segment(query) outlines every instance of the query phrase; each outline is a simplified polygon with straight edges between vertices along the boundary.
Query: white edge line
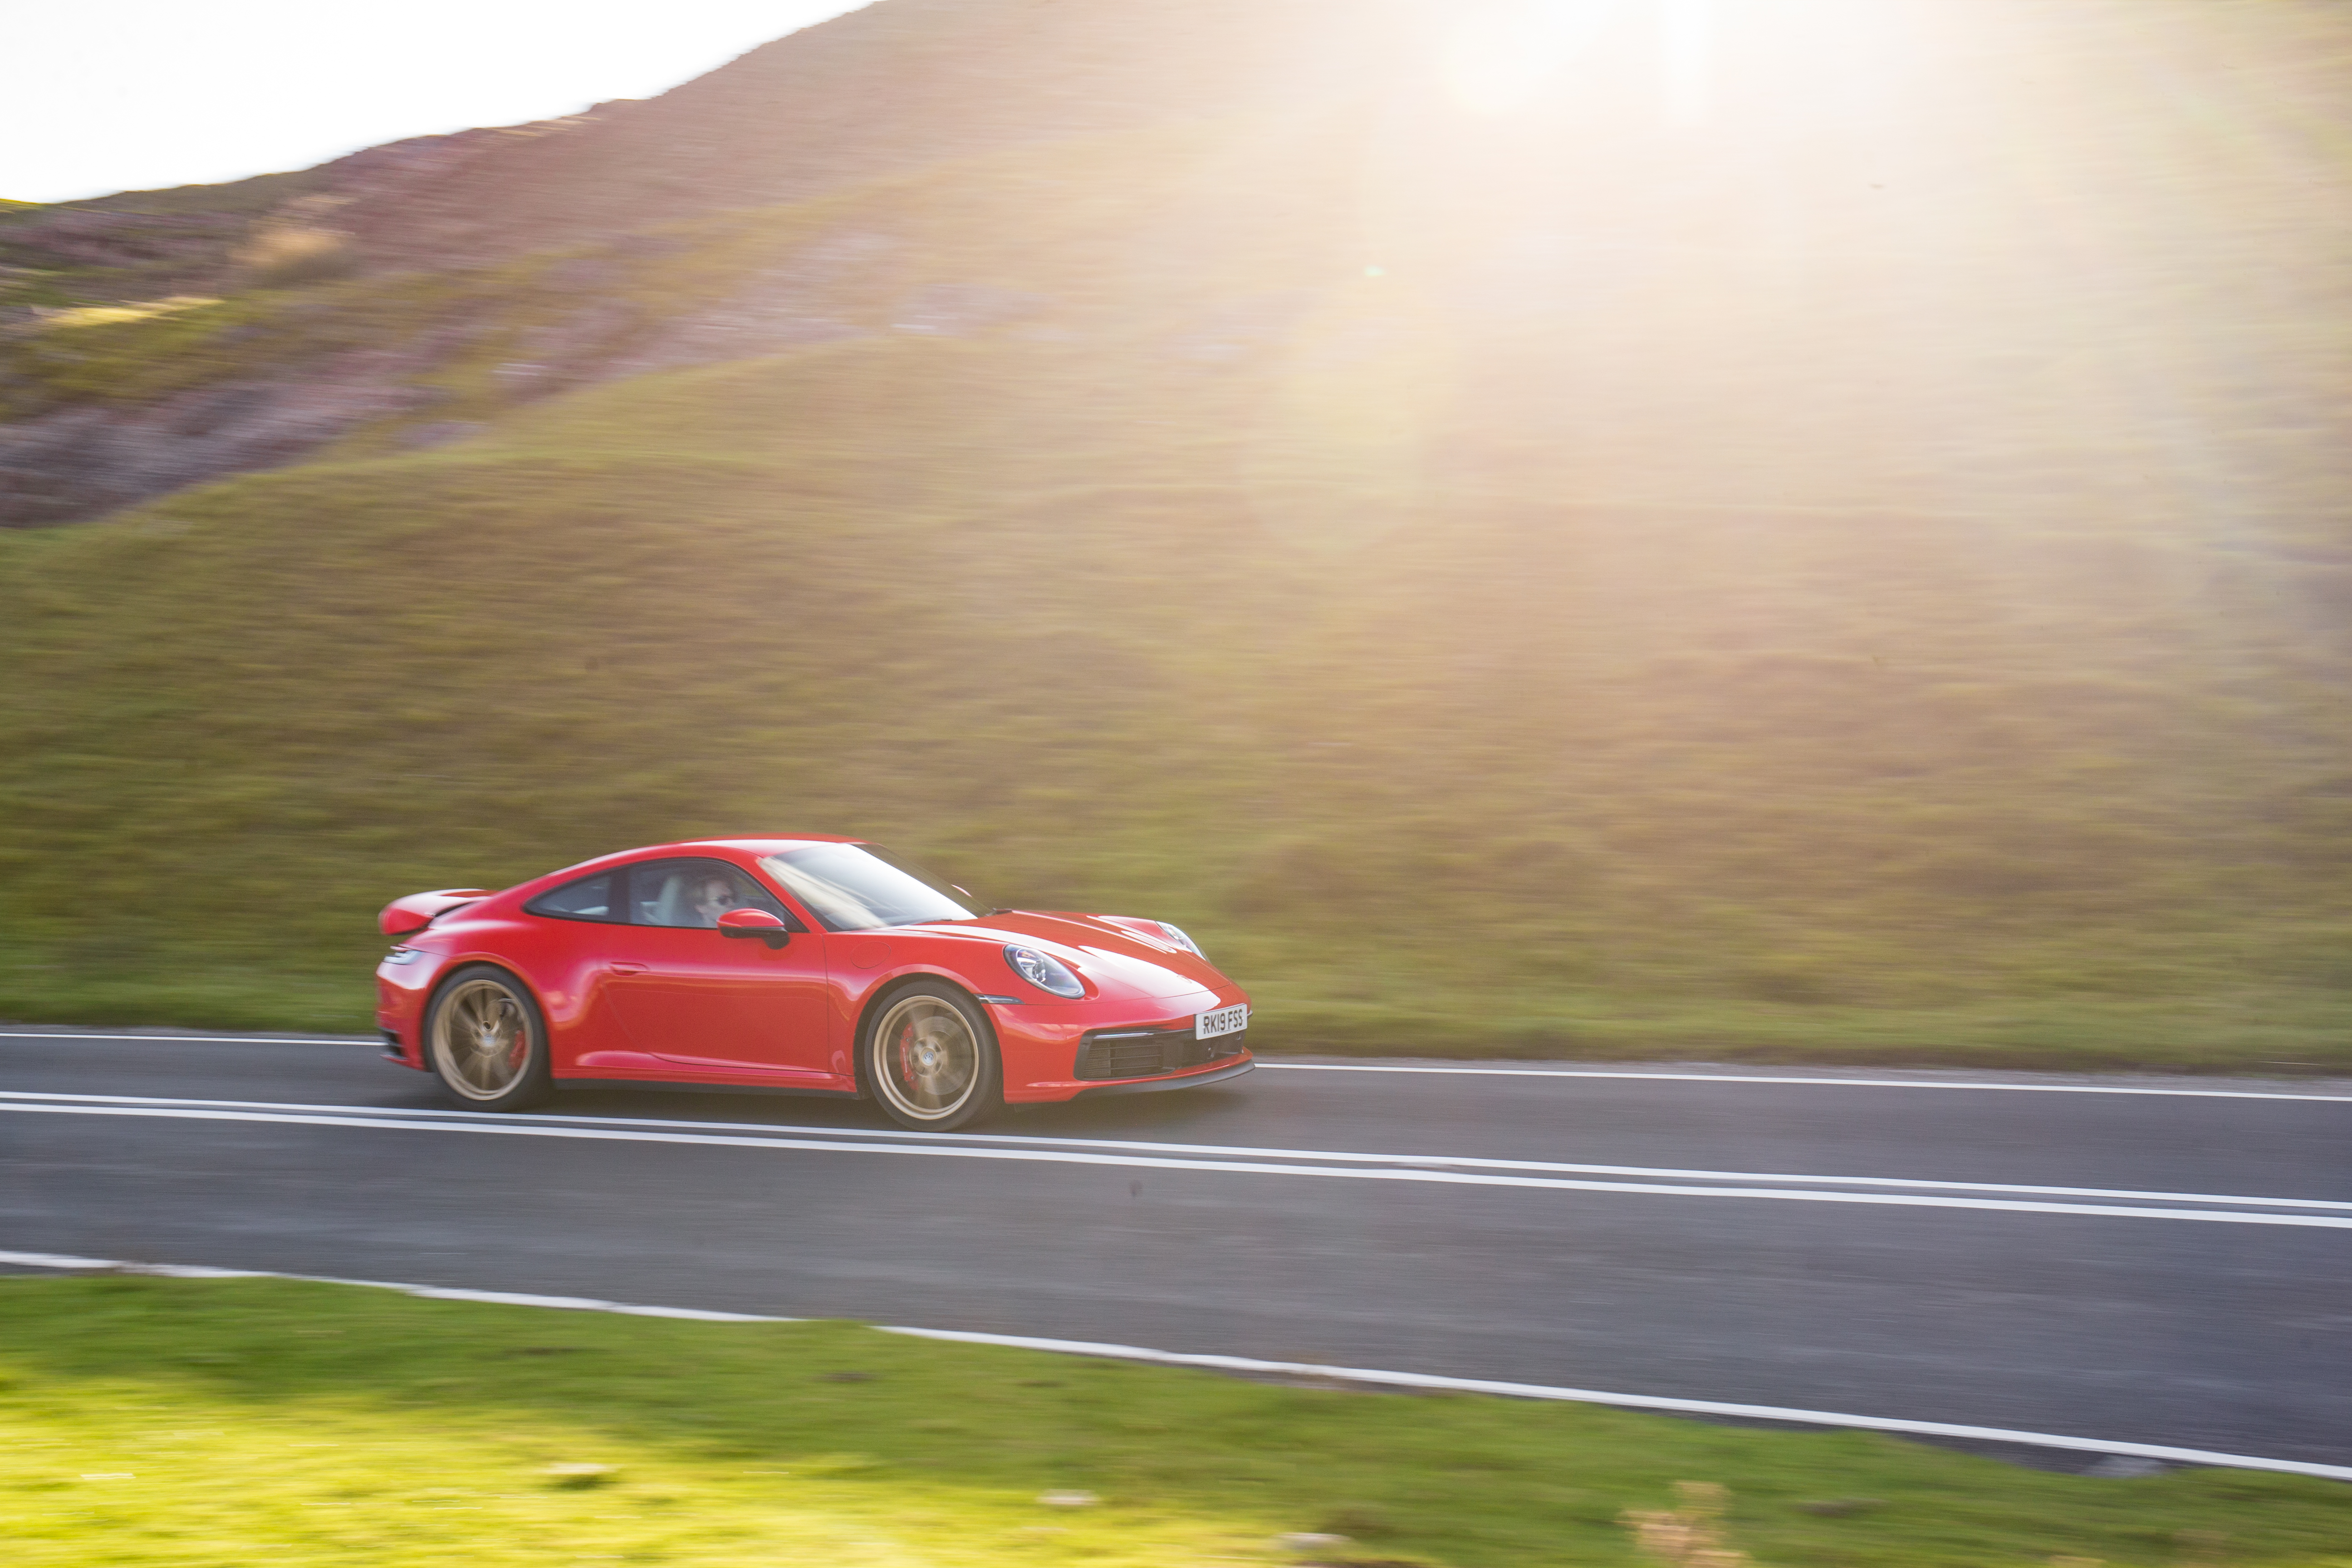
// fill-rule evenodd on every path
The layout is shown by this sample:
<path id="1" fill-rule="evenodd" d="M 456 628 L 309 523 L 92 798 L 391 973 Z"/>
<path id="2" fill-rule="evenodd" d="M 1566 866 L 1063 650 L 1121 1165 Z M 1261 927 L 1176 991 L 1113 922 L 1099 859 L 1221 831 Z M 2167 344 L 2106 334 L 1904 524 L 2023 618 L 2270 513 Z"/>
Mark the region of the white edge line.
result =
<path id="1" fill-rule="evenodd" d="M 1784 1183 L 1816 1185 L 2129 1200 L 2148 1203 L 2226 1204 L 2262 1207 L 2352 1211 L 2352 1201 L 1917 1179 L 1662 1168 L 1465 1156 L 1413 1155 L 1015 1134 L 807 1127 L 803 1125 L 431 1109 L 0 1090 L 0 1111 L 14 1101 L 69 1106 L 184 1108 L 202 1110 L 241 1110 L 350 1118 L 362 1124 L 392 1117 L 445 1120 L 461 1127 L 474 1121 L 514 1125 L 613 1127 L 710 1133 L 750 1132 L 776 1140 L 850 1138 L 887 1142 L 1032 1145 L 1203 1157 L 1339 1162 L 1418 1170 L 1466 1169 L 1714 1182 Z"/>
<path id="2" fill-rule="evenodd" d="M 856 1142 L 522 1124 L 497 1121 L 416 1121 L 151 1107 L 42 1104 L 0 1101 L 0 1113 L 72 1115 L 415 1131 L 763 1150 L 915 1155 L 955 1159 L 1191 1171 L 1247 1175 L 1387 1181 L 1433 1184 L 1970 1210 L 2096 1217 L 2137 1218 L 2306 1227 L 2352 1229 L 2352 1216 L 2082 1204 L 1919 1194 L 1729 1186 L 1696 1186 L 1405 1167 L 1326 1166 L 1085 1152 L 1072 1150 L 984 1148 L 957 1145 Z"/>
<path id="3" fill-rule="evenodd" d="M 1316 1377 L 1404 1388 L 1434 1389 L 1699 1415 L 1720 1415 L 2009 1443 L 2161 1459 L 2188 1464 L 2274 1470 L 2352 1481 L 2352 1468 L 2266 1458 L 2171 1447 L 2068 1436 L 2016 1430 L 1772 1406 L 1622 1394 L 1519 1383 L 1261 1360 L 1218 1354 L 1191 1354 L 1115 1344 L 904 1327 L 883 1327 L 882 1331 L 916 1337 L 1235 1372 Z"/>
<path id="4" fill-rule="evenodd" d="M 1976 1440 L 2150 1458 L 2185 1464 L 2284 1472 L 2352 1482 L 2352 1468 L 2179 1447 L 1989 1427 L 1764 1405 L 1622 1394 L 1531 1384 L 1264 1360 L 1212 1353 L 1176 1352 L 1121 1344 L 904 1326 L 869 1325 L 878 1331 L 913 1338 L 1218 1371 L 1329 1379 L 1385 1387 L 1441 1390 L 1694 1415 L 1706 1415 Z M 396 1291 L 423 1299 L 731 1323 L 808 1321 L 803 1319 L 617 1303 L 585 1298 L 493 1291 L 198 1266 L 135 1264 L 49 1253 L 0 1252 L 0 1264 L 68 1271 L 104 1269 L 180 1279 L 274 1279 Z"/>
<path id="5" fill-rule="evenodd" d="M 381 1039 L 369 1037 L 317 1037 L 276 1036 L 251 1037 L 204 1034 L 128 1034 L 85 1031 L 38 1031 L 10 1029 L 0 1030 L 0 1039 L 16 1038 L 100 1040 L 171 1044 L 247 1043 L 268 1044 L 350 1046 L 382 1047 Z"/>
<path id="6" fill-rule="evenodd" d="M 1970 1081 L 1952 1081 L 1600 1070 L 1275 1062 L 1259 1058 L 1256 1065 L 1262 1069 L 1435 1075 L 1626 1079 L 1848 1088 L 1910 1089 L 2264 1100 L 2352 1103 L 2352 1095 L 2298 1094 L 2284 1092 Z"/>
<path id="7" fill-rule="evenodd" d="M 1260 1069 L 1437 1075 L 1615 1079 L 1829 1087 L 2100 1094 L 2352 1103 L 2352 1095 L 2298 1094 L 2286 1092 L 1997 1082 L 1889 1079 L 1577 1069 L 1277 1062 L 1259 1057 L 1254 1062 Z M 374 1047 L 381 1043 L 368 1037 L 319 1037 L 131 1034 L 67 1031 L 0 1030 L 0 1040 L 10 1038 L 111 1040 L 154 1043 L 242 1043 Z M 733 1085 L 698 1085 L 723 1094 Z"/>
<path id="8" fill-rule="evenodd" d="M 359 1288 L 389 1289 L 423 1299 L 722 1322 L 791 1322 L 807 1320 L 693 1309 L 631 1305 L 585 1298 L 469 1289 L 261 1270 L 248 1270 L 194 1265 L 134 1263 L 51 1253 L 0 1251 L 0 1265 L 71 1271 L 107 1270 L 156 1277 L 195 1279 L 273 1279 Z"/>

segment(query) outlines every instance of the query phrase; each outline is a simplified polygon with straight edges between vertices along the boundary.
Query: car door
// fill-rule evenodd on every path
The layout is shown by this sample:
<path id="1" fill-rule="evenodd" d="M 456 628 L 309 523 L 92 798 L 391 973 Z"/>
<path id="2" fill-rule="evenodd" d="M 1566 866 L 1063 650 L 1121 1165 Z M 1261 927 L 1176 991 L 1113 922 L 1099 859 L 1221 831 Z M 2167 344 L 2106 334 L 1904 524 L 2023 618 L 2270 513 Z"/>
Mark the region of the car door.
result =
<path id="1" fill-rule="evenodd" d="M 740 868 L 717 858 L 677 858 L 629 866 L 625 962 L 614 963 L 609 990 L 615 1014 L 637 1049 L 695 1070 L 831 1081 L 827 1046 L 824 939 Z M 729 938 L 716 926 L 719 913 L 742 907 L 764 909 L 782 918 L 793 933 L 780 947 L 757 939 Z"/>

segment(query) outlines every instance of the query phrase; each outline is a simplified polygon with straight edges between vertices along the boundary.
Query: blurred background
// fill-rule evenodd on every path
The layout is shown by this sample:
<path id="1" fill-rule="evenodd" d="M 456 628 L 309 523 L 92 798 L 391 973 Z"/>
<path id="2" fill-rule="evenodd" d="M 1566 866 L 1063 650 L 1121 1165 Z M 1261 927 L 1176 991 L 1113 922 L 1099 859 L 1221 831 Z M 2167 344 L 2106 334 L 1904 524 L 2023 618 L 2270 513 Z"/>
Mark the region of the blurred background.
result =
<path id="1" fill-rule="evenodd" d="M 430 886 L 501 886 L 612 848 L 709 833 L 867 834 L 1005 903 L 1173 919 L 1255 994 L 1270 1049 L 2340 1068 L 2352 1056 L 2352 532 L 2347 519 L 2352 12 L 2318 0 L 887 0 L 769 43 L 669 92 L 530 123 L 390 142 L 295 174 L 0 209 L 0 1016 L 360 1030 L 382 902 Z"/>

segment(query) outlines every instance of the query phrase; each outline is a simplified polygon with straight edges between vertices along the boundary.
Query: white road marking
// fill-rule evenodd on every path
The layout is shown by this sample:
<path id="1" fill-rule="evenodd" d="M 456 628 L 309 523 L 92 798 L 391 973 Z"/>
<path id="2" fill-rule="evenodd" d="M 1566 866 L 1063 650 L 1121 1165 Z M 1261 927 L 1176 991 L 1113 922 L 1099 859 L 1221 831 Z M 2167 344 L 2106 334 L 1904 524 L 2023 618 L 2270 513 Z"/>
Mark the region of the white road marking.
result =
<path id="1" fill-rule="evenodd" d="M 1623 1394 L 1539 1384 L 1169 1352 L 1116 1344 L 901 1327 L 882 1327 L 880 1331 L 921 1338 L 1263 1374 L 1317 1377 L 1394 1387 L 1454 1391 L 1689 1414 L 1780 1421 L 2015 1444 L 2160 1459 L 2183 1464 L 2274 1470 L 2352 1481 L 2352 1467 L 2271 1459 L 2179 1447 L 2075 1437 L 2016 1430 L 1773 1406 Z"/>
<path id="2" fill-rule="evenodd" d="M 1843 1088 L 1916 1089 L 2286 1100 L 2352 1103 L 2352 1095 L 2037 1083 L 1864 1079 L 1601 1070 L 1412 1066 L 1383 1064 L 1316 1064 L 1273 1062 L 1258 1058 L 1259 1069 L 1558 1079 L 1601 1079 Z"/>
<path id="3" fill-rule="evenodd" d="M 784 1124 L 471 1111 L 459 1109 L 419 1110 L 393 1108 L 0 1090 L 0 1110 L 10 1101 L 258 1110 L 372 1118 L 427 1117 L 561 1126 L 572 1124 L 768 1134 L 779 1140 L 803 1138 L 1035 1145 L 1189 1155 L 1385 1164 L 1414 1169 L 1450 1168 L 1626 1176 L 1709 1182 L 1754 1182 L 2114 1199 L 2149 1203 L 2210 1204 L 2352 1211 L 2352 1201 L 1875 1177 L 1717 1171 L 1459 1156 L 1412 1155 L 998 1133 L 937 1133 L 910 1130 L 827 1129 Z"/>
<path id="4" fill-rule="evenodd" d="M 193 1265 L 132 1263 L 59 1254 L 0 1251 L 0 1265 L 71 1271 L 114 1270 L 168 1278 L 201 1279 L 282 1279 L 302 1282 L 396 1290 L 418 1298 L 560 1310 L 589 1310 L 628 1315 L 723 1322 L 780 1322 L 803 1320 L 684 1308 L 637 1306 L 586 1298 L 482 1290 Z"/>
<path id="5" fill-rule="evenodd" d="M 57 1031 L 0 1030 L 0 1039 L 17 1038 L 100 1040 L 177 1044 L 218 1043 L 246 1043 L 380 1047 L 381 1040 L 367 1037 L 240 1037 L 204 1034 L 120 1034 L 80 1031 Z"/>
<path id="6" fill-rule="evenodd" d="M 878 1331 L 921 1339 L 1255 1374 L 1320 1378 L 1386 1387 L 1437 1390 L 1882 1431 L 2151 1458 L 2182 1464 L 2275 1471 L 2352 1481 L 2352 1467 L 2020 1430 L 1756 1405 L 1625 1394 L 1550 1385 L 1167 1351 L 1112 1343 L 903 1326 L 871 1325 Z M 594 1300 L 179 1265 L 148 1265 L 44 1253 L 0 1252 L 0 1264 L 62 1270 L 110 1269 L 174 1278 L 271 1278 L 397 1291 L 419 1298 L 739 1323 L 803 1321 L 793 1318 L 622 1304 Z"/>
<path id="7" fill-rule="evenodd" d="M 2019 1082 L 1894 1079 L 1597 1069 L 1280 1062 L 1259 1057 L 1255 1063 L 1258 1069 L 1553 1079 L 1590 1079 L 1843 1088 L 1953 1089 L 2279 1100 L 2352 1103 L 2352 1095 Z M 16 1038 L 104 1040 L 153 1043 L 244 1043 L 378 1047 L 382 1042 L 372 1037 L 314 1037 L 137 1034 L 70 1031 L 0 1030 L 0 1039 Z M 707 1085 L 712 1092 L 724 1093 L 729 1085 Z"/>
<path id="8" fill-rule="evenodd" d="M 910 1155 L 958 1159 L 1193 1171 L 1293 1178 L 1324 1178 L 1458 1185 L 1992 1211 L 2015 1213 L 2352 1229 L 2352 1216 L 2063 1203 L 1920 1194 L 1840 1192 L 1742 1186 L 1706 1187 L 1412 1167 L 1372 1168 L 1190 1159 L 1134 1153 L 1104 1154 L 1070 1150 L 978 1147 L 959 1143 L 860 1142 L 826 1138 L 747 1137 L 604 1126 L 588 1127 L 518 1123 L 510 1119 L 473 1121 L 349 1116 L 112 1105 L 26 1103 L 0 1102 L 0 1113 L 91 1116 L 394 1130 L 767 1150 Z"/>
<path id="9" fill-rule="evenodd" d="M 0 1252 L 0 1264 L 20 1267 L 65 1270 L 90 1268 L 113 1268 L 121 1266 L 113 1262 L 68 1255 L 26 1252 Z"/>

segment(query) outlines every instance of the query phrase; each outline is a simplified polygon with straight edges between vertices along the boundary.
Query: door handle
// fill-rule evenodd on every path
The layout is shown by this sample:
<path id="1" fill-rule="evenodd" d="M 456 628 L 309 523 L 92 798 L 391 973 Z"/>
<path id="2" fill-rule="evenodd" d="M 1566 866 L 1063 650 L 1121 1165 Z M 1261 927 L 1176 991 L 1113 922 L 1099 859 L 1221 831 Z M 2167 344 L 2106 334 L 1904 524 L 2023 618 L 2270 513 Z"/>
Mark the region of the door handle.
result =
<path id="1" fill-rule="evenodd" d="M 609 967 L 614 973 L 631 974 L 645 973 L 647 968 L 647 964 L 628 961 L 615 961 Z"/>

